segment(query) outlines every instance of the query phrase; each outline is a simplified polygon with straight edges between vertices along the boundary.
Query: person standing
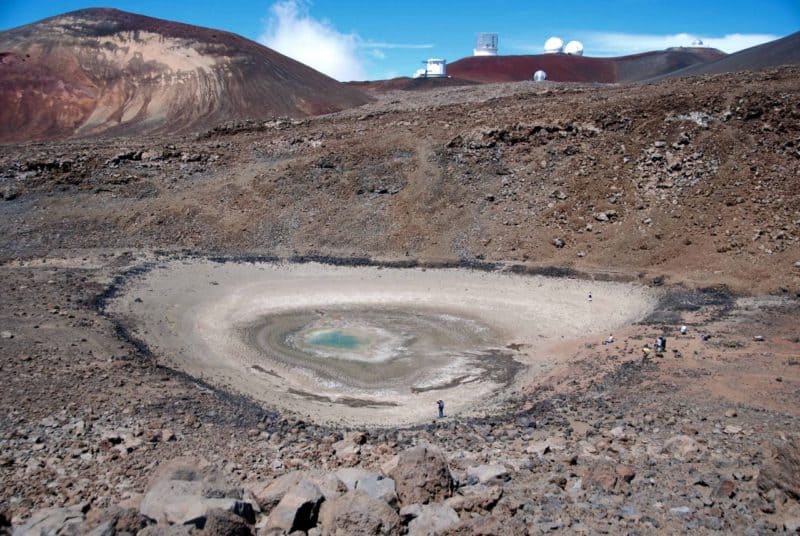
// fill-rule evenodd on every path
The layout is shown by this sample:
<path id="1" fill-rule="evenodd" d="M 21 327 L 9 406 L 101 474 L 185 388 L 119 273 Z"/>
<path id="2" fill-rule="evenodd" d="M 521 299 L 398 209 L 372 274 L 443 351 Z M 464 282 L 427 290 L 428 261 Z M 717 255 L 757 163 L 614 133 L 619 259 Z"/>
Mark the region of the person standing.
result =
<path id="1" fill-rule="evenodd" d="M 444 401 L 442 400 L 437 400 L 438 414 L 439 419 L 444 417 Z"/>

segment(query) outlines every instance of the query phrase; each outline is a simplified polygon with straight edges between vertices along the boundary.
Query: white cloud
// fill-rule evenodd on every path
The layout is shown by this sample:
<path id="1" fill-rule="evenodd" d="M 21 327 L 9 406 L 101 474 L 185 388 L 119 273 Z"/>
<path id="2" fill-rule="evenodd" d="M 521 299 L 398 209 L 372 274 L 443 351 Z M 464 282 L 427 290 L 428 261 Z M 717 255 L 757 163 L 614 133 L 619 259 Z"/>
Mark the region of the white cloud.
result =
<path id="1" fill-rule="evenodd" d="M 358 35 L 341 33 L 326 21 L 316 20 L 310 16 L 307 4 L 299 0 L 283 0 L 273 4 L 270 9 L 270 17 L 265 30 L 258 40 L 264 45 L 341 81 L 360 80 L 366 78 L 366 70 L 357 52 L 359 40 Z"/>
<path id="2" fill-rule="evenodd" d="M 367 78 L 367 63 L 370 59 L 383 61 L 386 57 L 385 49 L 418 49 L 433 48 L 428 44 L 406 44 L 364 40 L 357 33 L 341 33 L 330 22 L 313 18 L 309 11 L 310 2 L 303 0 L 281 0 L 271 5 L 270 16 L 265 29 L 258 41 L 262 44 L 341 81 L 362 80 Z"/>
<path id="3" fill-rule="evenodd" d="M 702 40 L 705 46 L 719 49 L 727 53 L 731 53 L 777 39 L 781 36 L 769 34 L 729 34 L 719 37 L 685 33 L 661 35 L 596 32 L 583 33 L 576 38 L 583 40 L 587 56 L 618 56 L 656 50 L 662 50 L 670 47 L 691 46 L 692 42 L 698 39 Z"/>

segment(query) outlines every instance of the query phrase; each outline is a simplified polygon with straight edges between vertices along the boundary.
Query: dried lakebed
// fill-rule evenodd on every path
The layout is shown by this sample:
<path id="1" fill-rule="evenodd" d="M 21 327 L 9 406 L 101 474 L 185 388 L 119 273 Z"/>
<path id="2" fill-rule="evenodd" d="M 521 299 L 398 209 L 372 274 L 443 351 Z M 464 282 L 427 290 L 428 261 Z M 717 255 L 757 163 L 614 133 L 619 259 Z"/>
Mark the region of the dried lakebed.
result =
<path id="1" fill-rule="evenodd" d="M 657 297 L 650 289 L 630 284 L 454 269 L 347 267 L 318 264 L 212 262 L 204 260 L 173 261 L 129 280 L 122 293 L 108 305 L 107 311 L 129 328 L 131 334 L 147 344 L 161 364 L 187 373 L 219 387 L 246 395 L 270 407 L 316 421 L 355 425 L 389 426 L 422 422 L 434 416 L 436 399 L 445 399 L 447 413 L 482 415 L 496 411 L 515 391 L 563 361 L 551 348 L 558 342 L 606 332 L 644 318 L 653 310 Z"/>

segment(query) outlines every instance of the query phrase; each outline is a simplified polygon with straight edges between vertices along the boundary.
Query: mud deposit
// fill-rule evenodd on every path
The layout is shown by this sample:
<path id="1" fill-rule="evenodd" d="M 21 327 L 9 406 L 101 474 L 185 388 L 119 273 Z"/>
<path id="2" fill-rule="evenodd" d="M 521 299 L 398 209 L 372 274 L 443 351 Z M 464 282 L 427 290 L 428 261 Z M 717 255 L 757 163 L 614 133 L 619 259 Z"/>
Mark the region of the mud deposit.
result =
<path id="1" fill-rule="evenodd" d="M 496 410 L 513 390 L 536 380 L 537 373 L 560 365 L 549 350 L 556 342 L 610 330 L 640 320 L 650 313 L 657 297 L 650 290 L 628 284 L 574 280 L 455 269 L 395 269 L 307 264 L 254 263 L 242 264 L 176 260 L 129 282 L 125 292 L 109 305 L 109 311 L 130 327 L 133 335 L 146 343 L 161 362 L 226 389 L 244 394 L 280 410 L 297 414 L 315 421 L 376 425 L 412 424 L 431 417 L 437 398 L 445 399 L 448 413 L 486 414 Z"/>

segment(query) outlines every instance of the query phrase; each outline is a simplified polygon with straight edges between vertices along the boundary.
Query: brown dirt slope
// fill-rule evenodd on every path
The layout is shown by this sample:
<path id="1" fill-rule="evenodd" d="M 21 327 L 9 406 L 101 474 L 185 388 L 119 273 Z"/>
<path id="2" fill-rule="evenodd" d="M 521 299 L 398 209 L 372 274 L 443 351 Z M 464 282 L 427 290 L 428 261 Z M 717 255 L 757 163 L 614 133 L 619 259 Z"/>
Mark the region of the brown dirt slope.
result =
<path id="1" fill-rule="evenodd" d="M 368 102 L 369 98 L 360 92 L 259 44 L 230 33 L 147 17 L 111 9 L 85 9 L 0 33 L 0 142 L 61 138 L 102 133 L 112 135 L 151 132 L 183 132 L 206 127 L 225 120 L 241 118 L 300 117 L 336 111 Z"/>
<path id="2" fill-rule="evenodd" d="M 767 43 L 746 49 L 722 58 L 716 61 L 703 65 L 695 65 L 673 72 L 669 76 L 691 76 L 726 73 L 740 71 L 751 71 L 777 67 L 785 65 L 795 65 L 800 64 L 800 31 L 783 38 Z"/>
<path id="3" fill-rule="evenodd" d="M 349 82 L 347 84 L 367 93 L 377 95 L 387 93 L 391 91 L 417 91 L 450 87 L 475 85 L 480 82 L 449 77 L 437 78 L 434 77 L 428 78 L 399 77 L 385 80 Z"/>
<path id="4" fill-rule="evenodd" d="M 677 281 L 703 285 L 725 283 L 744 291 L 800 288 L 800 183 L 798 73 L 795 68 L 744 75 L 723 75 L 707 79 L 680 79 L 645 85 L 592 87 L 529 82 L 449 88 L 420 92 L 399 92 L 358 109 L 300 121 L 244 122 L 224 125 L 199 138 L 104 140 L 2 147 L 0 158 L 0 251 L 5 259 L 66 248 L 116 247 L 190 249 L 203 251 L 435 259 L 498 260 L 647 277 L 666 275 Z"/>
<path id="5" fill-rule="evenodd" d="M 454 77 L 481 82 L 502 82 L 530 80 L 537 70 L 545 70 L 550 81 L 611 83 L 637 81 L 655 77 L 694 65 L 707 63 L 725 56 L 718 50 L 701 48 L 676 48 L 666 50 L 613 58 L 601 58 L 560 54 L 480 57 L 469 57 L 458 60 L 448 65 L 448 73 Z"/>

